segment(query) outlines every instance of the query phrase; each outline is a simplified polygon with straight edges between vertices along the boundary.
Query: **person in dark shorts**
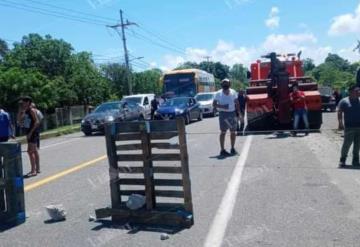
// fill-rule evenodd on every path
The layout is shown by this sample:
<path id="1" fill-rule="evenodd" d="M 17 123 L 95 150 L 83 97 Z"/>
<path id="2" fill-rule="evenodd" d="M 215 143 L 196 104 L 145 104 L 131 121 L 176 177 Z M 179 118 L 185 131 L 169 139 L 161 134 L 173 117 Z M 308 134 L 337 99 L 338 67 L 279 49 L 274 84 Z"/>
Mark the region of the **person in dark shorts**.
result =
<path id="1" fill-rule="evenodd" d="M 220 135 L 220 148 L 221 146 L 220 156 L 237 155 L 237 150 L 236 152 L 235 147 L 237 124 L 238 120 L 237 119 L 237 113 L 240 114 L 240 109 L 236 91 L 230 88 L 231 84 L 229 79 L 224 79 L 221 83 L 222 89 L 217 92 L 214 99 L 213 105 L 215 109 L 219 112 L 219 122 L 221 134 Z M 229 129 L 231 133 L 231 150 L 229 154 L 225 149 L 225 135 Z"/>
<path id="2" fill-rule="evenodd" d="M 353 155 L 352 166 L 360 166 L 359 160 L 360 140 L 360 106 L 359 93 L 360 89 L 356 86 L 349 87 L 349 97 L 344 98 L 339 102 L 338 109 L 338 115 L 339 129 L 344 131 L 344 139 L 341 151 L 341 155 L 340 160 L 339 167 L 345 167 L 346 163 L 346 159 L 351 145 L 353 145 Z"/>
<path id="3" fill-rule="evenodd" d="M 3 109 L 2 109 L 0 105 L 0 143 L 2 142 L 6 142 L 11 138 L 15 138 L 13 133 L 13 128 L 11 123 L 11 119 L 9 113 L 8 113 Z"/>
<path id="4" fill-rule="evenodd" d="M 31 171 L 26 176 L 36 176 L 40 171 L 40 159 L 37 146 L 38 141 L 39 137 L 39 121 L 37 117 L 36 111 L 31 107 L 32 101 L 31 97 L 22 97 L 19 102 L 20 108 L 18 118 L 18 122 L 24 130 L 26 134 L 28 147 L 27 151 L 29 156 L 31 167 Z"/>

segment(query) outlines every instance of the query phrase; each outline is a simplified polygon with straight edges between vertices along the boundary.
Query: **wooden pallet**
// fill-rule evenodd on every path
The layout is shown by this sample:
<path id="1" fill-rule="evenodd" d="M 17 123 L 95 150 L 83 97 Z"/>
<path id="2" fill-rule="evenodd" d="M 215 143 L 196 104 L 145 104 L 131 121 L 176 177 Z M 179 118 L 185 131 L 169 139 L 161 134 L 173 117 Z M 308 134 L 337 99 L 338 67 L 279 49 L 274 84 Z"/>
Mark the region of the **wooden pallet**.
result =
<path id="1" fill-rule="evenodd" d="M 194 223 L 189 170 L 189 166 L 185 130 L 185 124 L 183 119 L 167 121 L 125 122 L 108 125 L 105 128 L 108 158 L 110 167 L 111 208 L 97 209 L 96 214 L 97 218 L 103 218 L 111 216 L 113 221 L 124 221 L 145 224 L 157 224 L 175 226 L 190 227 Z M 129 210 L 126 206 L 127 197 L 133 194 L 145 195 L 146 203 L 144 208 L 135 211 Z M 177 143 L 169 142 L 169 139 L 178 139 Z M 174 198 L 182 202 L 174 202 Z M 173 164 L 178 161 L 178 165 Z"/>
<path id="2" fill-rule="evenodd" d="M 13 224 L 17 224 L 25 222 L 25 209 L 24 190 L 23 173 L 22 166 L 21 149 L 21 145 L 17 143 L 1 143 L 0 146 L 0 223 Z"/>

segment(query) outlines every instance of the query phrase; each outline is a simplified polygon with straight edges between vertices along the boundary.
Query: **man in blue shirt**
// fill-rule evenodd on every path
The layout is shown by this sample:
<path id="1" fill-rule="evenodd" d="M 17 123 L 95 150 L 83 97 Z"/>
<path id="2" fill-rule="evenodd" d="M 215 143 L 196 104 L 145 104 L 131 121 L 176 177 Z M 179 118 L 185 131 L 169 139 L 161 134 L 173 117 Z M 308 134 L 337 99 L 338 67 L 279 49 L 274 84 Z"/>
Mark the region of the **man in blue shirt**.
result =
<path id="1" fill-rule="evenodd" d="M 10 137 L 14 138 L 13 131 L 10 116 L 5 110 L 0 107 L 0 142 L 6 142 L 8 141 Z"/>
<path id="2" fill-rule="evenodd" d="M 339 129 L 344 131 L 344 142 L 342 147 L 339 167 L 345 167 L 346 159 L 350 148 L 353 144 L 353 157 L 352 166 L 360 166 L 359 160 L 360 140 L 360 107 L 359 92 L 359 88 L 355 86 L 349 87 L 349 97 L 342 99 L 339 103 L 338 109 L 338 113 Z"/>

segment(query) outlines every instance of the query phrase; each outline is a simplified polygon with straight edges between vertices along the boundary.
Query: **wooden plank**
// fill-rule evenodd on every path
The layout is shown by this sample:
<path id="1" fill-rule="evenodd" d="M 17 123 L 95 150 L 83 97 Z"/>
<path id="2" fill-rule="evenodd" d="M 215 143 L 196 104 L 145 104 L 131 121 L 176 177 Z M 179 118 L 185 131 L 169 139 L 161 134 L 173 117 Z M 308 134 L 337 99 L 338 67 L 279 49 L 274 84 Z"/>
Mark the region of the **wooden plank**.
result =
<path id="1" fill-rule="evenodd" d="M 155 186 L 183 186 L 183 183 L 181 179 L 155 179 L 154 182 Z"/>
<path id="2" fill-rule="evenodd" d="M 144 196 L 145 194 L 145 190 L 122 190 L 122 195 L 125 196 L 129 196 L 133 194 L 137 194 L 142 195 Z"/>
<path id="3" fill-rule="evenodd" d="M 116 147 L 117 151 L 122 151 L 137 150 L 141 150 L 142 148 L 141 144 L 123 144 L 121 145 L 117 145 Z"/>
<path id="4" fill-rule="evenodd" d="M 141 137 L 140 133 L 126 133 L 122 134 L 117 134 L 116 137 L 116 141 L 125 141 L 136 140 L 140 140 L 141 138 Z"/>
<path id="5" fill-rule="evenodd" d="M 166 153 L 162 154 L 152 154 L 151 159 L 154 161 L 180 161 L 181 159 L 181 157 L 179 153 Z"/>
<path id="6" fill-rule="evenodd" d="M 178 136 L 178 133 L 176 132 L 154 132 L 150 133 L 150 136 L 151 140 L 165 140 L 170 139 L 176 136 Z"/>
<path id="7" fill-rule="evenodd" d="M 155 193 L 156 196 L 163 197 L 180 198 L 184 198 L 184 192 L 182 191 L 166 190 L 156 190 Z"/>
<path id="8" fill-rule="evenodd" d="M 118 183 L 122 185 L 145 185 L 145 181 L 144 179 L 140 179 L 126 178 L 122 178 L 120 179 L 119 179 Z"/>
<path id="9" fill-rule="evenodd" d="M 144 169 L 142 168 L 144 167 L 137 167 L 139 166 L 134 167 L 128 166 L 129 167 L 120 166 L 119 169 L 119 173 L 130 174 L 142 174 Z"/>
<path id="10" fill-rule="evenodd" d="M 118 164 L 117 159 L 118 159 L 116 150 L 115 139 L 115 135 L 111 132 L 116 132 L 116 127 L 113 123 L 112 125 L 105 125 L 105 133 L 106 141 L 107 153 L 109 164 L 109 175 L 110 179 L 109 183 L 110 187 L 111 201 L 112 208 L 117 208 L 120 206 L 121 202 L 121 193 L 120 188 L 118 184 L 119 177 Z"/>
<path id="11" fill-rule="evenodd" d="M 164 132 L 173 131 L 177 131 L 176 124 L 176 120 L 162 120 L 158 121 L 150 121 L 150 132 Z"/>
<path id="12" fill-rule="evenodd" d="M 141 154 L 120 154 L 118 155 L 117 156 L 117 161 L 121 162 L 130 161 L 142 161 L 144 160 L 144 156 Z"/>
<path id="13" fill-rule="evenodd" d="M 151 146 L 152 148 L 163 149 L 180 149 L 180 148 L 179 144 L 163 143 L 152 143 Z"/>
<path id="14" fill-rule="evenodd" d="M 147 210 L 143 209 L 132 211 L 125 208 L 117 209 L 109 208 L 105 208 L 96 210 L 96 219 L 111 217 L 112 215 L 113 221 L 125 222 L 139 224 L 161 225 L 166 226 L 172 226 L 191 227 L 193 224 L 193 217 L 187 218 L 177 212 L 179 210 L 183 211 L 183 207 L 175 207 L 167 209 L 159 210 Z"/>
<path id="15" fill-rule="evenodd" d="M 139 132 L 145 129 L 145 122 L 118 122 L 114 124 L 116 124 L 117 132 L 118 133 Z"/>
<path id="16" fill-rule="evenodd" d="M 179 140 L 180 148 L 181 160 L 182 174 L 182 178 L 184 194 L 184 201 L 185 209 L 189 212 L 193 213 L 193 208 L 191 190 L 191 185 L 189 169 L 189 160 L 187 148 L 186 133 L 185 127 L 185 123 L 183 119 L 177 119 L 177 126 L 179 133 Z"/>
<path id="17" fill-rule="evenodd" d="M 154 167 L 153 170 L 154 173 L 158 173 L 173 174 L 181 174 L 182 172 L 182 171 L 181 167 Z"/>
<path id="18" fill-rule="evenodd" d="M 144 156 L 144 160 L 143 164 L 144 168 L 145 190 L 146 202 L 146 206 L 147 210 L 151 210 L 155 207 L 155 203 L 156 204 L 154 191 L 155 189 L 153 181 L 154 181 L 154 178 L 152 170 L 153 165 L 152 160 L 152 156 L 150 142 L 149 134 L 144 131 L 142 131 L 142 148 Z"/>

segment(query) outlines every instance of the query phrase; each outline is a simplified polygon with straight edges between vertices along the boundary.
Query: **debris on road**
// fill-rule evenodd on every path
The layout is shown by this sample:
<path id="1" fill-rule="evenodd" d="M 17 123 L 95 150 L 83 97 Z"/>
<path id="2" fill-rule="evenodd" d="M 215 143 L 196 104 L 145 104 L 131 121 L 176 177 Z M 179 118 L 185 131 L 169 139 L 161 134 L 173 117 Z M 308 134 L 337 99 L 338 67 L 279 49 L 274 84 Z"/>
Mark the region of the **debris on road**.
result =
<path id="1" fill-rule="evenodd" d="M 142 208 L 145 204 L 146 201 L 144 196 L 137 194 L 133 194 L 131 195 L 130 195 L 126 204 L 127 207 L 132 210 L 136 210 Z"/>
<path id="2" fill-rule="evenodd" d="M 169 239 L 169 235 L 166 233 L 162 233 L 160 237 L 161 240 L 165 240 Z"/>
<path id="3" fill-rule="evenodd" d="M 50 205 L 45 207 L 51 219 L 51 220 L 56 221 L 61 221 L 66 220 L 66 212 L 62 204 L 57 204 L 59 205 Z"/>
<path id="4" fill-rule="evenodd" d="M 89 219 L 89 223 L 90 222 L 96 221 L 96 218 L 94 216 L 90 215 L 88 221 Z"/>

